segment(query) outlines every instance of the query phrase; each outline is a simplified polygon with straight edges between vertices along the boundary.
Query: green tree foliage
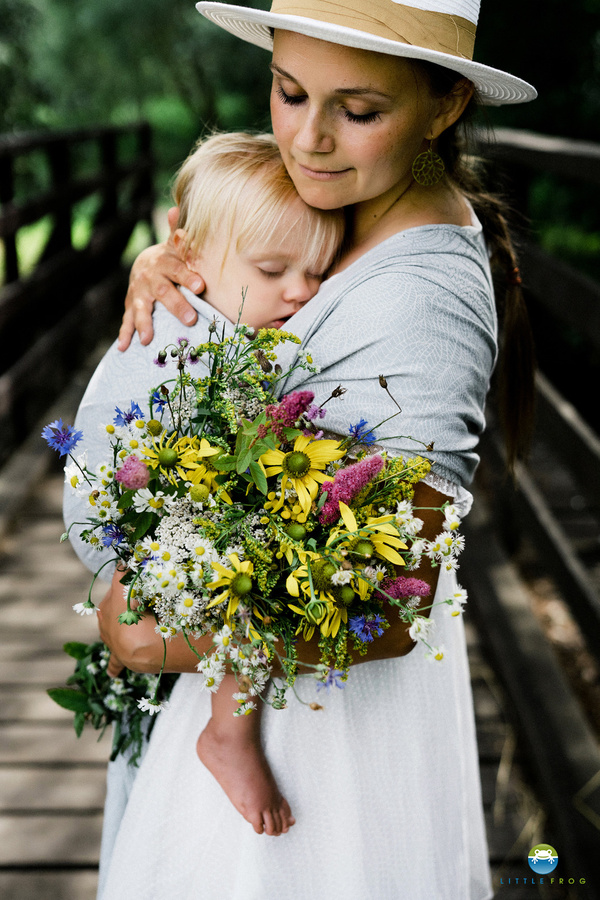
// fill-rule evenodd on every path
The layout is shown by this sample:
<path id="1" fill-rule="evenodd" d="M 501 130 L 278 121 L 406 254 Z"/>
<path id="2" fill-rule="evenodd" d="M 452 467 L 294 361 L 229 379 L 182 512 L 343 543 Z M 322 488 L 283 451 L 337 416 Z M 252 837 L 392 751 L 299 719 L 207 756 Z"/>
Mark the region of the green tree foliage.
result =
<path id="1" fill-rule="evenodd" d="M 0 0 L 0 16 L 3 28 L 1 65 L 3 126 L 4 132 L 28 127 L 53 129 L 103 123 L 119 123 L 147 117 L 155 127 L 159 156 L 163 165 L 170 168 L 182 159 L 194 139 L 206 128 L 268 127 L 268 55 L 260 49 L 244 43 L 207 22 L 197 12 L 191 0 L 79 0 Z"/>
<path id="2" fill-rule="evenodd" d="M 0 126 L 3 132 L 26 128 L 35 121 L 35 111 L 38 105 L 49 99 L 41 80 L 37 77 L 34 64 L 34 46 L 32 37 L 40 23 L 41 16 L 31 0 L 0 0 Z"/>

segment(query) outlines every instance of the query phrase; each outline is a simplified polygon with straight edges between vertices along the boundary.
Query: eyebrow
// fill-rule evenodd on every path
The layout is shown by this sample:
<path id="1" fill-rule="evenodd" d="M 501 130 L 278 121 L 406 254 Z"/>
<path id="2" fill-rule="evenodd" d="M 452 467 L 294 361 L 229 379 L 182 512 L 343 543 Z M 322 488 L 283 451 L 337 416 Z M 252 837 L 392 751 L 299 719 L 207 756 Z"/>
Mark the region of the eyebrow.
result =
<path id="1" fill-rule="evenodd" d="M 367 95 L 380 97 L 387 100 L 392 99 L 391 95 L 373 88 L 361 87 L 354 87 L 352 88 L 339 88 L 334 90 L 333 94 L 348 96 L 363 96 Z M 301 85 L 294 76 L 284 70 L 275 63 L 271 62 L 270 68 L 273 73 L 292 81 L 299 86 Z"/>

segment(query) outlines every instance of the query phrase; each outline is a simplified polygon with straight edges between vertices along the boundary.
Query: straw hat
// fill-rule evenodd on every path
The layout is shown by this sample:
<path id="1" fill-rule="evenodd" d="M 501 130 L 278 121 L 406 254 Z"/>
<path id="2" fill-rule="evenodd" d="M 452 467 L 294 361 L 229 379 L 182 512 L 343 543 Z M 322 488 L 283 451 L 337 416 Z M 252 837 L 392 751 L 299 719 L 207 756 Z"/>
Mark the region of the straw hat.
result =
<path id="1" fill-rule="evenodd" d="M 510 74 L 472 61 L 476 26 L 479 14 L 480 0 L 411 0 L 410 5 L 388 0 L 273 0 L 271 11 L 253 9 L 217 2 L 199 2 L 196 6 L 200 13 L 219 26 L 245 40 L 270 50 L 273 44 L 271 29 L 276 28 L 291 31 L 330 42 L 393 55 L 432 62 L 460 73 L 474 83 L 484 103 L 494 105 L 522 103 L 534 99 L 538 94 L 530 84 Z"/>

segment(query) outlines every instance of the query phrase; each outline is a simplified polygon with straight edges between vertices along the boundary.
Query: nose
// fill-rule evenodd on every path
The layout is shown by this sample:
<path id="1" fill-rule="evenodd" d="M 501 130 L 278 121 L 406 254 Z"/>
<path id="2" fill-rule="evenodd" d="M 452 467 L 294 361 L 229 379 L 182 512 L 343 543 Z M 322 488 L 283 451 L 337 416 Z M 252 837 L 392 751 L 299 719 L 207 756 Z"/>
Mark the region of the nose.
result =
<path id="1" fill-rule="evenodd" d="M 303 273 L 290 273 L 285 286 L 282 297 L 285 302 L 303 304 L 312 298 L 318 289 L 318 280 L 310 277 Z"/>
<path id="2" fill-rule="evenodd" d="M 316 106 L 309 106 L 301 117 L 294 143 L 297 149 L 304 153 L 330 153 L 334 148 L 334 142 L 332 133 L 328 125 L 328 118 L 324 110 Z"/>

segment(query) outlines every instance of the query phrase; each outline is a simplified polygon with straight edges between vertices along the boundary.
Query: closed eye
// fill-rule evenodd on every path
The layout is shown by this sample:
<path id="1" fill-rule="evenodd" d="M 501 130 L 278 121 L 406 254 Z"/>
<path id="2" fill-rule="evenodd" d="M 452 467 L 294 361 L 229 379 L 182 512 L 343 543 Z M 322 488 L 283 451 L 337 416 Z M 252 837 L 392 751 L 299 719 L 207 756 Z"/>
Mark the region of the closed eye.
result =
<path id="1" fill-rule="evenodd" d="M 306 95 L 291 95 L 286 93 L 280 85 L 277 89 L 277 95 L 279 96 L 283 103 L 290 105 L 297 105 L 301 103 L 306 99 Z"/>
<path id="2" fill-rule="evenodd" d="M 344 109 L 344 115 L 349 121 L 360 124 L 368 124 L 380 120 L 380 113 L 376 111 L 364 114 L 356 114 L 347 109 Z"/>

